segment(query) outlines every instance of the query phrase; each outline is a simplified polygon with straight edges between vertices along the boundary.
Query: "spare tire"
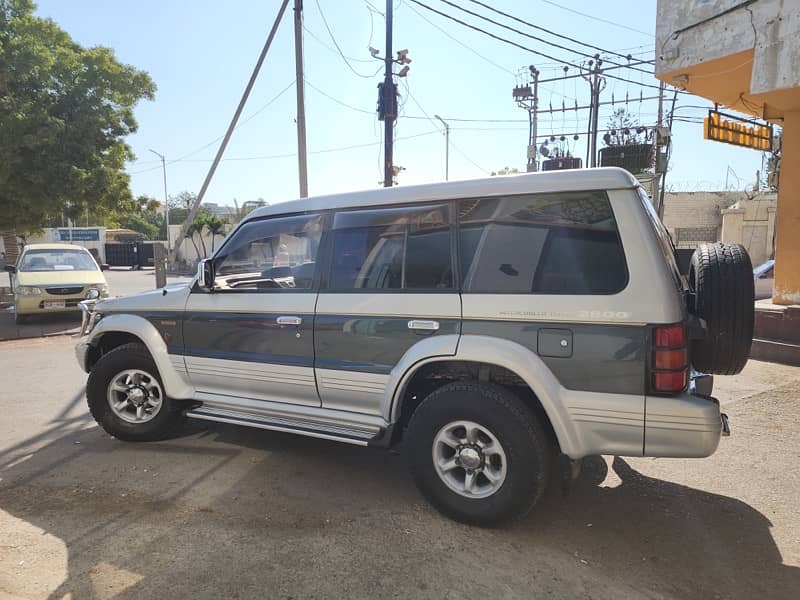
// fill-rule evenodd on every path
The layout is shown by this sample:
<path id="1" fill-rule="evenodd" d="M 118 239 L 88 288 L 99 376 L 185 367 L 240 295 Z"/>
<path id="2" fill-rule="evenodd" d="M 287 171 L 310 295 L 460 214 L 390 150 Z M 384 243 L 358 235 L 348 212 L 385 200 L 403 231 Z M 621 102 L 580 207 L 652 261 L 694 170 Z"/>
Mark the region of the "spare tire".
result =
<path id="1" fill-rule="evenodd" d="M 693 313 L 706 322 L 706 335 L 701 339 L 692 340 L 691 361 L 695 370 L 700 372 L 727 375 L 737 374 L 744 368 L 749 355 L 753 334 L 754 312 L 754 285 L 752 265 L 746 249 L 738 244 L 713 243 L 700 245 L 692 256 L 689 274 L 689 286 L 694 298 Z"/>

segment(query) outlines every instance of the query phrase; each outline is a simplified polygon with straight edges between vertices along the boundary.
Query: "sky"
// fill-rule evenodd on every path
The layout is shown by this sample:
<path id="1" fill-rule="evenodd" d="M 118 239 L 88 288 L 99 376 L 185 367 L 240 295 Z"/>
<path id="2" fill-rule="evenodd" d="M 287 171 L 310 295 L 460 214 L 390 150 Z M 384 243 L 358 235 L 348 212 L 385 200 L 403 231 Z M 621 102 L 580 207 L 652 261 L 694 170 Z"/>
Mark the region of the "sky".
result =
<path id="1" fill-rule="evenodd" d="M 133 193 L 164 198 L 161 163 L 149 148 L 166 156 L 169 195 L 185 190 L 198 192 L 280 6 L 279 0 L 139 0 L 135 3 L 103 0 L 39 0 L 37 15 L 52 18 L 81 45 L 113 47 L 118 59 L 148 72 L 158 87 L 154 101 L 143 100 L 134 109 L 140 129 L 128 138 L 137 160 L 128 165 Z M 398 79 L 401 109 L 395 132 L 395 164 L 404 167 L 398 178 L 399 185 L 442 181 L 445 174 L 445 138 L 437 114 L 450 124 L 450 180 L 482 177 L 502 167 L 525 168 L 528 130 L 527 113 L 513 102 L 512 93 L 519 70 L 535 64 L 544 79 L 562 76 L 565 61 L 572 75 L 594 50 L 505 19 L 474 3 L 463 0 L 452 2 L 546 40 L 541 42 L 465 14 L 442 0 L 420 0 L 425 4 L 525 46 L 527 50 L 501 42 L 427 10 L 409 0 L 394 0 L 394 50 L 407 49 L 412 60 L 407 78 Z M 304 52 L 309 192 L 314 195 L 377 187 L 382 179 L 382 125 L 374 114 L 383 63 L 370 58 L 369 46 L 385 50 L 384 0 L 304 0 Z M 204 201 L 230 205 L 260 198 L 272 203 L 298 198 L 294 45 L 291 1 L 242 116 Z M 648 0 L 488 0 L 486 4 L 542 27 L 594 46 L 645 60 L 653 59 L 656 1 Z M 674 148 L 666 186 L 677 191 L 740 189 L 753 184 L 762 156 L 756 151 L 703 140 L 701 124 L 676 122 L 673 131 Z M 643 125 L 655 125 L 658 101 L 638 99 L 657 94 L 657 90 L 609 79 L 600 99 L 616 105 L 601 107 L 599 123 L 603 129 L 613 108 L 624 106 Z M 540 108 L 587 104 L 589 85 L 580 78 L 540 85 Z M 587 111 L 569 111 L 540 116 L 539 134 L 560 136 L 586 130 Z M 709 102 L 694 96 L 678 96 L 676 116 L 705 116 Z M 658 86 L 652 74 L 622 68 L 614 72 L 634 82 Z M 585 134 L 574 145 L 577 156 L 584 156 Z"/>

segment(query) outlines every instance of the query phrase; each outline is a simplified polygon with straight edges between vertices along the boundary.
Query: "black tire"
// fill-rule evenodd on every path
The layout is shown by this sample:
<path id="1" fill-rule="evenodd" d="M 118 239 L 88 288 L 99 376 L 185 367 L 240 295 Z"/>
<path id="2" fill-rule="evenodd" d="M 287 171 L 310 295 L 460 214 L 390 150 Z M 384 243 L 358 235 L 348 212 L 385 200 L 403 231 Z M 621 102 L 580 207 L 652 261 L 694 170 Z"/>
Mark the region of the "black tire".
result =
<path id="1" fill-rule="evenodd" d="M 131 423 L 124 420 L 112 411 L 107 397 L 109 385 L 117 375 L 128 369 L 137 369 L 142 370 L 154 377 L 163 391 L 164 386 L 155 363 L 144 345 L 137 343 L 129 343 L 116 348 L 101 357 L 90 372 L 86 388 L 87 404 L 92 415 L 98 424 L 109 434 L 123 441 L 154 441 L 172 437 L 184 419 L 180 404 L 163 394 L 161 406 L 155 417 L 145 423 Z"/>
<path id="2" fill-rule="evenodd" d="M 435 508 L 444 514 L 458 521 L 481 526 L 494 526 L 525 516 L 543 495 L 549 477 L 550 459 L 549 441 L 535 414 L 515 395 L 500 386 L 467 382 L 456 382 L 439 388 L 424 399 L 412 416 L 403 444 L 408 450 L 412 475 L 421 492 Z M 493 494 L 484 498 L 468 498 L 453 491 L 440 477 L 434 465 L 433 446 L 437 433 L 450 423 L 461 420 L 474 422 L 489 429 L 503 447 L 507 460 L 505 480 Z"/>
<path id="3" fill-rule="evenodd" d="M 705 338 L 691 341 L 691 360 L 695 369 L 700 372 L 724 375 L 733 375 L 741 372 L 748 360 L 753 335 L 754 313 L 754 286 L 752 263 L 745 248 L 737 244 L 702 244 L 693 254 L 690 267 L 689 280 L 690 289 L 694 295 L 694 314 L 706 321 L 707 330 Z"/>

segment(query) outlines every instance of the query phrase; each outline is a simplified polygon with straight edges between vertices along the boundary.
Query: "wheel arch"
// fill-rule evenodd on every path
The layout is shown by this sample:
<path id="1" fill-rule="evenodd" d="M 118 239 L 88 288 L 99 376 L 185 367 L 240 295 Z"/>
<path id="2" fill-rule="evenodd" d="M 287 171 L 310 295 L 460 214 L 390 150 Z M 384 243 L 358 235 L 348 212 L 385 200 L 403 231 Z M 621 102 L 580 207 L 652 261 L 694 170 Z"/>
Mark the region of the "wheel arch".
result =
<path id="1" fill-rule="evenodd" d="M 396 381 L 395 385 L 390 385 L 391 401 L 387 417 L 390 423 L 397 424 L 411 415 L 404 412 L 405 404 L 408 400 L 406 392 L 415 379 L 428 366 L 452 364 L 485 365 L 504 375 L 509 374 L 517 379 L 532 395 L 532 401 L 541 409 L 541 413 L 547 421 L 544 426 L 549 426 L 562 452 L 571 455 L 579 452 L 579 439 L 567 409 L 563 402 L 560 384 L 550 370 L 538 356 L 525 347 L 509 340 L 487 336 L 462 335 L 459 340 L 456 353 L 418 356 L 404 365 L 405 358 L 397 365 L 403 369 L 400 375 L 393 371 L 390 382 Z M 395 435 L 399 435 L 402 427 L 396 427 Z"/>
<path id="2" fill-rule="evenodd" d="M 145 346 L 156 364 L 166 392 L 170 397 L 178 399 L 191 399 L 195 392 L 185 376 L 185 370 L 181 374 L 171 359 L 166 344 L 156 328 L 146 319 L 138 315 L 124 314 L 113 314 L 106 316 L 97 324 L 87 340 L 90 347 L 88 360 L 90 368 L 105 353 L 126 343 L 140 343 Z"/>

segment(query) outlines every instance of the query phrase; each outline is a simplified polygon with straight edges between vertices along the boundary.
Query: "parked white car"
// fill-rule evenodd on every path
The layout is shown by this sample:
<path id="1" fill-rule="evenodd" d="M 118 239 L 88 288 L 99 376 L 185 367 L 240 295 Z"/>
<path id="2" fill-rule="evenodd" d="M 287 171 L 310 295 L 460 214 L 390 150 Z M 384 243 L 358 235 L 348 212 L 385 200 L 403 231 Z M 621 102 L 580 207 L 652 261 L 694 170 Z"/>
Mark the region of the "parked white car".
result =
<path id="1" fill-rule="evenodd" d="M 768 260 L 753 270 L 755 293 L 755 299 L 760 299 L 771 298 L 773 294 L 774 280 L 774 260 Z"/>

